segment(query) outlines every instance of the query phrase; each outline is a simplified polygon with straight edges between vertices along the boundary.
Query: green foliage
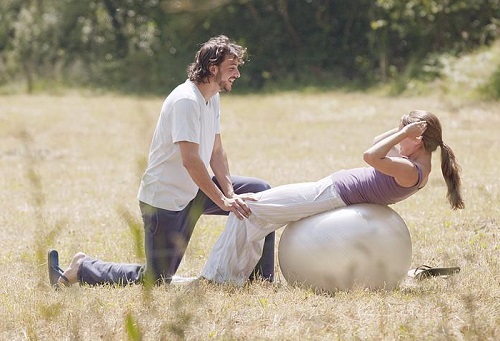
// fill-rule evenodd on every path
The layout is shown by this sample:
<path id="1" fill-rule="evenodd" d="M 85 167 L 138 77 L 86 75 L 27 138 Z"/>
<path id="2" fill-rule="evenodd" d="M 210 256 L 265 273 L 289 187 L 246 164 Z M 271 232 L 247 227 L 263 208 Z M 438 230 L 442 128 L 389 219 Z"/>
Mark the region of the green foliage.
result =
<path id="1" fill-rule="evenodd" d="M 52 84 L 48 82 L 37 83 L 37 79 L 50 79 L 54 82 L 79 87 L 84 86 L 133 92 L 165 93 L 184 79 L 186 67 L 200 43 L 217 34 L 225 34 L 248 47 L 250 57 L 238 85 L 240 89 L 252 89 L 293 88 L 354 85 L 364 87 L 377 82 L 385 82 L 395 79 L 417 78 L 435 76 L 427 74 L 424 67 L 429 56 L 444 52 L 459 55 L 481 45 L 490 44 L 498 31 L 500 0 L 415 0 L 405 1 L 383 0 L 356 0 L 352 1 L 312 0 L 289 1 L 279 0 L 252 0 L 226 1 L 187 0 L 175 1 L 141 0 L 130 1 L 108 0 L 46 0 L 30 1 L 0 0 L 0 85 L 22 80 L 26 83 L 28 92 L 36 91 L 36 84 Z"/>
<path id="2" fill-rule="evenodd" d="M 125 324 L 125 325 L 128 337 L 129 340 L 134 341 L 139 341 L 143 339 L 141 331 L 139 327 L 138 323 L 130 311 L 126 313 Z"/>
<path id="3" fill-rule="evenodd" d="M 500 65 L 499 65 L 487 84 L 481 90 L 485 97 L 491 99 L 497 100 L 500 99 Z"/>
<path id="4" fill-rule="evenodd" d="M 125 221 L 129 228 L 130 233 L 133 241 L 135 253 L 136 257 L 141 260 L 145 260 L 144 242 L 143 223 L 139 220 L 134 217 L 125 207 L 121 206 L 117 208 L 117 212 L 121 218 Z"/>

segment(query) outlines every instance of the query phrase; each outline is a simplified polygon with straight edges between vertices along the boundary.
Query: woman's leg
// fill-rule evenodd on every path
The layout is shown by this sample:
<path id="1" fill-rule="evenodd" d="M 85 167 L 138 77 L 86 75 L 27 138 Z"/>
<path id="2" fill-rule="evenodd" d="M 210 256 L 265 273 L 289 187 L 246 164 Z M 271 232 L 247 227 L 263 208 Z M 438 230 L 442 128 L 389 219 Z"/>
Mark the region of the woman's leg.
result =
<path id="1" fill-rule="evenodd" d="M 261 258 L 264 245 L 264 238 L 256 240 L 250 240 L 248 233 L 254 229 L 258 229 L 261 227 L 254 226 L 252 216 L 248 219 L 240 220 L 232 213 L 230 213 L 225 228 L 212 249 L 208 259 L 202 272 L 202 277 L 215 282 L 220 283 L 228 282 L 240 285 L 244 284 L 249 277 Z M 268 225 L 267 230 L 272 232 L 283 225 L 276 225 L 272 227 Z"/>
<path id="2" fill-rule="evenodd" d="M 316 182 L 301 183 L 279 186 L 254 195 L 257 201 L 248 201 L 247 203 L 251 210 L 254 221 L 254 227 L 261 227 L 259 228 L 253 228 L 249 235 L 252 239 L 261 239 L 263 233 L 269 233 L 269 228 L 275 228 L 274 224 L 282 226 L 294 221 L 297 221 L 304 218 L 340 207 L 345 206 L 334 186 L 330 175 Z"/>
<path id="3" fill-rule="evenodd" d="M 217 241 L 202 272 L 202 276 L 216 282 L 231 282 L 237 284 L 243 284 L 258 260 L 256 256 L 261 252 L 263 244 L 263 238 L 271 232 L 293 221 L 336 208 L 344 206 L 329 177 L 314 183 L 303 183 L 281 186 L 270 189 L 255 195 L 256 201 L 247 201 L 253 213 L 248 219 L 240 220 L 230 213 L 225 229 Z"/>
<path id="4" fill-rule="evenodd" d="M 275 248 L 275 235 L 274 230 L 264 236 L 264 244 L 261 250 L 259 259 L 250 275 L 250 279 L 262 278 L 271 282 L 274 280 Z M 270 187 L 268 183 L 260 179 L 251 177 L 237 176 L 232 176 L 231 178 L 233 187 L 236 194 L 255 193 L 259 193 L 269 189 Z M 206 198 L 205 208 L 203 213 L 210 215 L 226 215 L 229 213 L 222 210 L 210 200 Z M 214 176 L 213 180 L 218 187 L 219 185 Z"/>

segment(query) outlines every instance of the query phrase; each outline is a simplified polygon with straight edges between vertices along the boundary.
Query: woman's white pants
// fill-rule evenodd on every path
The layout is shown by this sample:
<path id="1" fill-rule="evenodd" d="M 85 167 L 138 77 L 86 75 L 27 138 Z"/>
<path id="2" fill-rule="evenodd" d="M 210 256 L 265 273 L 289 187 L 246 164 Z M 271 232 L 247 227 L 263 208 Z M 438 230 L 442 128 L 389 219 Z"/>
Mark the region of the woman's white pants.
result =
<path id="1" fill-rule="evenodd" d="M 229 282 L 239 285 L 244 284 L 255 267 L 262 254 L 264 239 L 269 233 L 291 222 L 326 211 L 345 206 L 332 182 L 331 175 L 316 182 L 301 183 L 285 185 L 254 194 L 255 201 L 246 201 L 252 212 L 249 218 L 239 220 L 233 213 L 229 214 L 225 228 L 213 247 L 208 260 L 202 272 L 202 276 L 207 279 L 219 283 Z"/>

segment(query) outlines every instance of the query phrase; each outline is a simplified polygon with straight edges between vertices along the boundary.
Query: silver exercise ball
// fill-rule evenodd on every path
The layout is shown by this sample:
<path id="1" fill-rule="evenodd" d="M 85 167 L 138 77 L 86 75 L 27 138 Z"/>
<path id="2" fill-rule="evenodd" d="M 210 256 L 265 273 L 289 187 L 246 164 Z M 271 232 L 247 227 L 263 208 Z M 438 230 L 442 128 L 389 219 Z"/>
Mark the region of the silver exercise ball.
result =
<path id="1" fill-rule="evenodd" d="M 358 287 L 362 288 L 391 290 L 405 277 L 410 266 L 412 254 L 412 246 L 410 234 L 404 221 L 394 210 L 386 206 L 371 204 L 357 204 L 312 216 L 289 224 L 282 233 L 278 249 L 279 264 L 284 277 L 289 284 L 326 292 L 344 291 Z"/>

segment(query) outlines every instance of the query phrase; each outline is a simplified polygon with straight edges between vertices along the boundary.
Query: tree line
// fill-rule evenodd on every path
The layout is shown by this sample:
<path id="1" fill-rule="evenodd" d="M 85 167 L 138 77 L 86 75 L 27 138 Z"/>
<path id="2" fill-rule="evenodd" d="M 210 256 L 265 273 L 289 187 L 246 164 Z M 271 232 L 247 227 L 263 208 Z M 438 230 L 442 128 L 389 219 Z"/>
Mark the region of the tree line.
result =
<path id="1" fill-rule="evenodd" d="M 439 74 L 439 55 L 445 53 L 459 55 L 494 41 L 499 32 L 500 0 L 233 0 L 0 0 L 0 85 L 24 81 L 29 92 L 55 84 L 67 86 L 100 88 L 135 93 L 165 94 L 186 77 L 186 69 L 200 43 L 215 35 L 224 34 L 248 48 L 249 58 L 244 67 L 237 88 L 243 90 L 287 89 L 308 86 L 328 87 L 343 86 L 365 87 L 381 82 L 410 77 L 431 78 Z"/>

